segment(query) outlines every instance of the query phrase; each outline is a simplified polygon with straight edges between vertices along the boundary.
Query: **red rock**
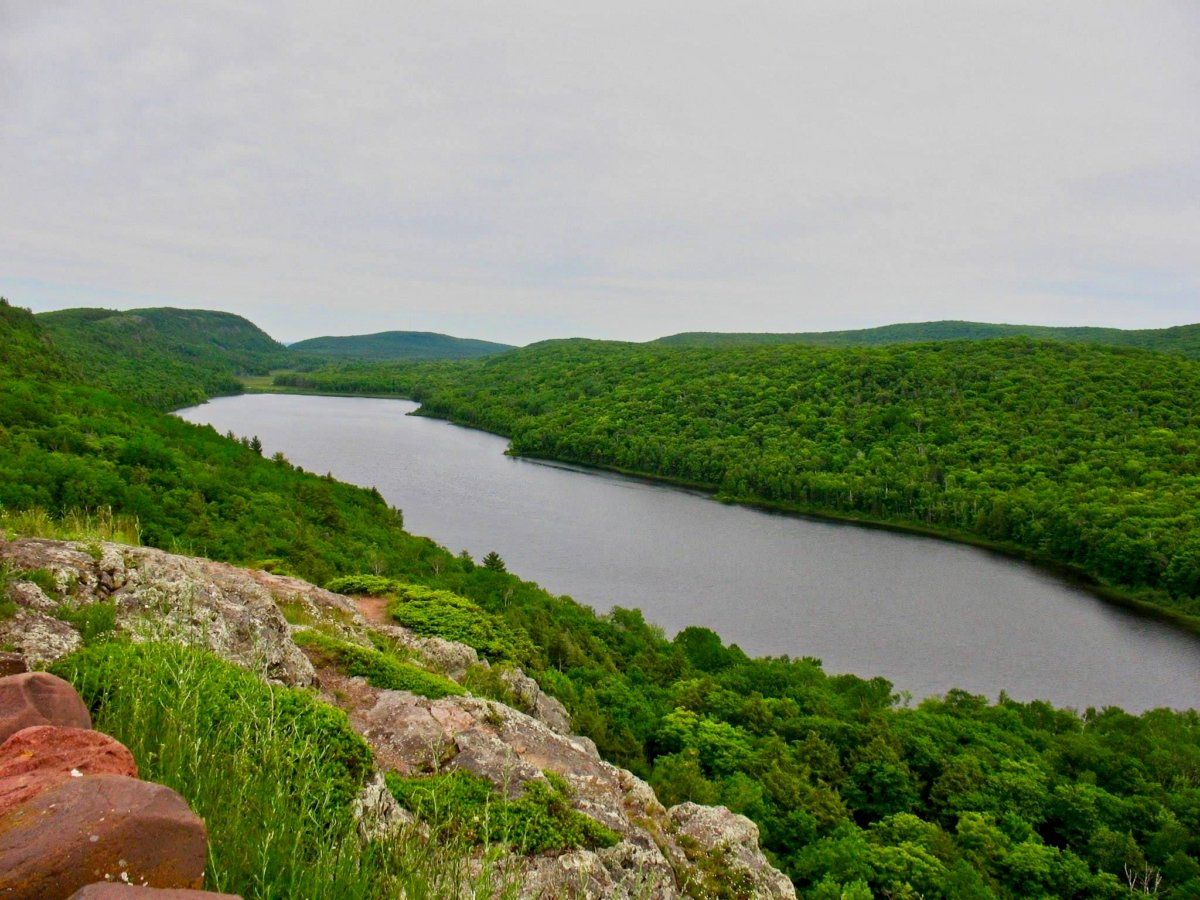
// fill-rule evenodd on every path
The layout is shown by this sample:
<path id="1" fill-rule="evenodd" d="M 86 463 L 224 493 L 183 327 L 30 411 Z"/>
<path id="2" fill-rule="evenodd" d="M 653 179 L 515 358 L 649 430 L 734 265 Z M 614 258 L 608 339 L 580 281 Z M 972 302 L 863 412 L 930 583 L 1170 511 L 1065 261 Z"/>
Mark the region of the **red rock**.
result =
<path id="1" fill-rule="evenodd" d="M 19 674 L 27 672 L 28 668 L 24 658 L 20 653 L 9 652 L 0 652 L 0 677 Z"/>
<path id="2" fill-rule="evenodd" d="M 0 741 L 5 741 L 19 730 L 36 725 L 57 725 L 87 729 L 91 728 L 90 714 L 75 689 L 65 680 L 44 672 L 32 672 L 0 678 Z"/>
<path id="3" fill-rule="evenodd" d="M 125 882 L 153 887 L 200 889 L 207 856 L 207 838 L 204 825 L 180 796 L 166 787 L 112 774 L 69 778 L 0 816 L 0 897 L 34 899 L 68 897 L 76 890 L 99 881 Z"/>
<path id="4" fill-rule="evenodd" d="M 110 774 L 137 778 L 137 767 L 130 752 L 112 737 L 95 731 L 57 726 L 35 726 L 19 731 L 0 746 L 0 815 L 54 785 L 74 776 Z"/>
<path id="5" fill-rule="evenodd" d="M 158 889 L 138 887 L 121 883 L 98 883 L 87 886 L 72 894 L 69 900 L 206 900 L 242 900 L 240 896 L 221 893 L 183 889 Z"/>

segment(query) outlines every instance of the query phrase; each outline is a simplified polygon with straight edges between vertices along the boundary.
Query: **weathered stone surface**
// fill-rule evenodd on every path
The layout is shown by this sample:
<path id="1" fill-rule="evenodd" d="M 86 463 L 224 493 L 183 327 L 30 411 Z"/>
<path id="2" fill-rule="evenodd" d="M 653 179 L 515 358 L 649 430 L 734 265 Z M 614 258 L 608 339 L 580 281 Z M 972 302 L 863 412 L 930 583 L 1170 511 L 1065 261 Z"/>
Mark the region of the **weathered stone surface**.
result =
<path id="1" fill-rule="evenodd" d="M 91 725 L 90 715 L 85 704 L 71 685 L 62 679 L 44 672 L 31 672 L 0 678 L 0 741 L 4 741 L 22 729 L 38 725 L 60 725 L 75 728 L 89 729 Z"/>
<path id="2" fill-rule="evenodd" d="M 0 652 L 0 677 L 5 677 L 12 675 L 20 674 L 28 671 L 28 667 L 24 657 L 20 653 L 12 652 Z"/>
<path id="3" fill-rule="evenodd" d="M 416 655 L 428 668 L 455 680 L 461 680 L 469 668 L 482 662 L 474 649 L 465 644 L 436 637 L 419 635 L 407 628 L 395 624 L 381 623 L 373 626 L 376 631 L 393 639 L 397 644 Z"/>
<path id="4" fill-rule="evenodd" d="M 0 746 L 0 815 L 53 786 L 72 777 L 107 774 L 137 778 L 136 763 L 128 750 L 114 738 L 96 731 L 58 726 L 35 726 L 18 731 Z"/>
<path id="5" fill-rule="evenodd" d="M 544 693 L 536 681 L 519 668 L 505 668 L 500 673 L 500 679 L 511 689 L 518 699 L 520 708 L 559 734 L 569 735 L 571 726 L 570 715 L 560 701 Z"/>
<path id="6" fill-rule="evenodd" d="M 697 859 L 704 855 L 727 873 L 724 880 L 732 883 L 742 892 L 738 895 L 761 898 L 795 898 L 795 889 L 789 879 L 770 865 L 760 850 L 758 828 L 752 821 L 725 808 L 704 806 L 689 802 L 670 808 L 669 815 L 677 837 L 685 837 L 687 859 Z"/>
<path id="7" fill-rule="evenodd" d="M 46 665 L 74 651 L 83 644 L 77 631 L 68 623 L 44 614 L 22 609 L 13 617 L 0 622 L 0 644 L 15 647 L 28 664 L 34 666 Z"/>
<path id="8" fill-rule="evenodd" d="M 290 638 L 290 632 L 275 602 L 272 584 L 284 589 L 302 582 L 201 559 L 173 555 L 154 549 L 100 543 L 98 560 L 75 544 L 31 538 L 0 543 L 0 559 L 19 569 L 47 568 L 61 585 L 72 585 L 71 602 L 83 605 L 108 599 L 117 602 L 117 627 L 137 639 L 167 639 L 202 645 L 232 662 L 289 685 L 308 686 L 315 680 L 312 665 Z M 70 626 L 50 618 L 59 628 L 34 640 L 20 638 L 34 624 L 44 633 L 49 627 L 45 622 L 17 621 L 21 616 L 0 625 L 0 642 L 14 642 L 29 659 L 50 661 L 78 647 L 78 637 Z M 74 647 L 62 641 L 63 628 L 74 640 Z M 307 584 L 308 591 L 321 591 Z"/>
<path id="9" fill-rule="evenodd" d="M 186 889 L 161 889 L 142 887 L 123 883 L 103 882 L 84 887 L 72 894 L 69 900 L 243 900 L 237 895 Z"/>
<path id="10" fill-rule="evenodd" d="M 575 808 L 614 830 L 639 847 L 654 848 L 653 836 L 633 820 L 657 816 L 665 829 L 665 811 L 653 797 L 652 791 L 634 776 L 599 759 L 593 744 L 560 734 L 530 716 L 493 701 L 462 697 L 449 697 L 432 700 L 406 692 L 374 690 L 375 704 L 351 713 L 351 718 L 375 751 L 377 764 L 384 769 L 396 769 L 403 774 L 416 775 L 458 767 L 487 779 L 511 796 L 519 796 L 530 779 L 543 779 L 543 769 L 561 775 L 570 787 Z"/>
<path id="11" fill-rule="evenodd" d="M 71 778 L 0 816 L 0 896 L 33 900 L 68 896 L 78 889 L 98 881 L 115 881 L 166 888 L 201 888 L 207 853 L 205 826 L 177 794 L 163 786 L 114 775 Z"/>
<path id="12" fill-rule="evenodd" d="M 376 840 L 385 840 L 392 837 L 403 828 L 415 822 L 413 816 L 398 803 L 388 789 L 382 774 L 376 771 L 367 781 L 359 795 L 355 800 L 353 809 L 359 836 L 363 841 Z"/>
<path id="13" fill-rule="evenodd" d="M 30 581 L 16 580 L 8 586 L 7 597 L 19 606 L 39 612 L 48 612 L 53 610 L 57 605 L 56 601 L 47 596 L 40 586 Z"/>
<path id="14" fill-rule="evenodd" d="M 595 851 L 573 851 L 556 856 L 531 859 L 523 874 L 519 897 L 535 900 L 557 900 L 561 898 L 634 900 L 653 898 L 657 900 L 675 900 L 679 895 L 673 870 L 660 852 L 639 847 L 629 842 L 621 842 L 613 847 Z"/>

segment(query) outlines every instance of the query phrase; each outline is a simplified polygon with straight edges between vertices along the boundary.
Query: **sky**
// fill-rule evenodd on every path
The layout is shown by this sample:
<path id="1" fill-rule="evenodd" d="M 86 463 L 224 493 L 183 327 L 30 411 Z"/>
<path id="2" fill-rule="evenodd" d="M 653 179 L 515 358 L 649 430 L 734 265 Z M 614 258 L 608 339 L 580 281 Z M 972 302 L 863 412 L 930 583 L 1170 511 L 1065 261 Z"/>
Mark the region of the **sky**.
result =
<path id="1" fill-rule="evenodd" d="M 392 330 L 429 330 L 519 344 L 565 336 L 644 340 L 681 331 L 812 331 L 942 319 L 1141 328 L 1200 322 L 1200 1 L 974 0 L 723 2 L 321 2 L 0 0 L 0 296 L 37 311 L 76 306 L 209 308 L 239 312 L 280 340 Z"/>

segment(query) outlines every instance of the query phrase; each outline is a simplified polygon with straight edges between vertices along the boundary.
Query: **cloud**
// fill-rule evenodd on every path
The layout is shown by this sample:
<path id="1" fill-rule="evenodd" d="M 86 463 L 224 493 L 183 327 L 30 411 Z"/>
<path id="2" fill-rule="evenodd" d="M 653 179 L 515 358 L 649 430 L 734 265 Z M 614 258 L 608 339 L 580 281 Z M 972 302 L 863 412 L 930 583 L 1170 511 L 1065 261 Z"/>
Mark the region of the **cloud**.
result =
<path id="1" fill-rule="evenodd" d="M 1191 2 L 838 3 L 795 4 L 472 4 L 0 3 L 1 202 L 0 287 L 13 301 L 44 309 L 90 293 L 113 306 L 159 303 L 234 309 L 286 341 L 319 333 L 418 327 L 519 342 L 570 334 L 642 339 L 684 329 L 811 330 L 944 317 L 1151 327 L 1199 317 L 1185 308 L 1200 284 L 1200 8 Z"/>

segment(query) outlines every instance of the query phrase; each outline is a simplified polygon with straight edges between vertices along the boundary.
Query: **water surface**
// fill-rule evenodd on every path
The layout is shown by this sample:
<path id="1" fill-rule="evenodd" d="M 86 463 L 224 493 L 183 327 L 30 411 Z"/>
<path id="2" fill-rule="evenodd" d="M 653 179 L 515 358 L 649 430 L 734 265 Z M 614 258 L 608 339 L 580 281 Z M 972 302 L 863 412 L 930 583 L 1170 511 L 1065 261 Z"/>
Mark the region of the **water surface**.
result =
<path id="1" fill-rule="evenodd" d="M 995 697 L 1001 689 L 1017 699 L 1043 699 L 1078 708 L 1116 704 L 1134 711 L 1160 706 L 1200 707 L 1200 638 L 1106 603 L 1051 573 L 987 551 L 929 538 L 776 514 L 718 503 L 700 494 L 605 473 L 506 457 L 504 438 L 409 414 L 417 404 L 396 400 L 288 395 L 245 395 L 220 399 L 179 413 L 184 419 L 245 436 L 258 435 L 268 456 L 280 450 L 297 466 L 378 490 L 404 512 L 406 528 L 480 560 L 489 550 L 499 552 L 512 572 L 604 611 L 615 605 L 639 608 L 670 635 L 686 625 L 708 626 L 749 653 L 818 657 L 829 671 L 883 676 L 918 698 L 957 687 Z"/>

